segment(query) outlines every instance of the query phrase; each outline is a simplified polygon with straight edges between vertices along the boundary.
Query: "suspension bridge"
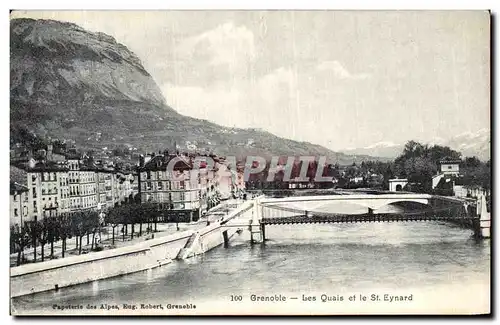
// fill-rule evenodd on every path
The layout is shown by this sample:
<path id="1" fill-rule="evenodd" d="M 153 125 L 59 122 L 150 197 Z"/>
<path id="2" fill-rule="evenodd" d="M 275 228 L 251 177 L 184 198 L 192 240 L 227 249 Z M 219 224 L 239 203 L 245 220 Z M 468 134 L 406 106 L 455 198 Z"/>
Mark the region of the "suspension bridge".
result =
<path id="1" fill-rule="evenodd" d="M 433 221 L 453 223 L 472 230 L 476 238 L 486 238 L 490 236 L 490 214 L 486 209 L 486 202 L 484 197 L 476 199 L 436 196 L 427 194 L 408 193 L 393 194 L 355 194 L 308 196 L 277 198 L 259 198 L 254 201 L 251 217 L 228 220 L 223 227 L 237 227 L 250 230 L 252 243 L 256 234 L 262 242 L 266 240 L 266 226 L 272 226 L 329 223 L 389 222 L 400 222 Z"/>

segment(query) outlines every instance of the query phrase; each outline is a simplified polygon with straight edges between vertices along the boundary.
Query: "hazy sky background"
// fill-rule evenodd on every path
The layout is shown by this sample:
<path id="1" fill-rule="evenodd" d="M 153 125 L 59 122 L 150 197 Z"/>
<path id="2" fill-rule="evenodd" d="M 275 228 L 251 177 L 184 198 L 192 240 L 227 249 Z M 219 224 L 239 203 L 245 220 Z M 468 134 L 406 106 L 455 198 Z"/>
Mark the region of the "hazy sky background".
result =
<path id="1" fill-rule="evenodd" d="M 169 105 L 183 114 L 206 119 L 228 126 L 261 128 L 283 137 L 320 144 L 335 150 L 352 147 L 363 147 L 379 142 L 402 143 L 410 139 L 433 142 L 467 132 L 490 128 L 489 87 L 489 16 L 487 12 L 454 12 L 292 11 L 155 11 L 145 12 L 121 11 L 54 12 L 40 11 L 36 12 L 15 12 L 13 16 L 53 19 L 72 22 L 92 31 L 100 31 L 111 35 L 138 55 L 163 92 Z"/>

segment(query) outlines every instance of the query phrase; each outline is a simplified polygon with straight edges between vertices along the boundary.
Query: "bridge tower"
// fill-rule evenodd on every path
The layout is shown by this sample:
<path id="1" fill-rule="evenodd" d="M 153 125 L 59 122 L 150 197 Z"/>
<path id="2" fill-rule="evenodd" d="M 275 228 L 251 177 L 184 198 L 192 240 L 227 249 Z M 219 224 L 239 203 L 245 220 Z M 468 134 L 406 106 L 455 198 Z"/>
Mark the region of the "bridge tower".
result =
<path id="1" fill-rule="evenodd" d="M 254 235 L 259 233 L 260 240 L 263 242 L 265 239 L 265 226 L 261 222 L 264 212 L 264 208 L 261 204 L 260 200 L 258 197 L 254 202 L 254 206 L 252 210 L 252 216 L 249 221 L 249 225 L 250 237 L 251 244 L 255 243 Z"/>
<path id="2" fill-rule="evenodd" d="M 477 221 L 477 225 L 474 227 L 477 238 L 490 238 L 491 218 L 491 214 L 489 211 L 488 213 L 486 197 L 482 193 L 478 199 L 478 206 L 477 210 L 479 215 L 479 219 Z"/>
<path id="3" fill-rule="evenodd" d="M 262 242 L 265 242 L 266 241 L 265 232 L 265 225 L 266 224 L 262 223 L 260 225 L 261 234 L 261 238 Z"/>

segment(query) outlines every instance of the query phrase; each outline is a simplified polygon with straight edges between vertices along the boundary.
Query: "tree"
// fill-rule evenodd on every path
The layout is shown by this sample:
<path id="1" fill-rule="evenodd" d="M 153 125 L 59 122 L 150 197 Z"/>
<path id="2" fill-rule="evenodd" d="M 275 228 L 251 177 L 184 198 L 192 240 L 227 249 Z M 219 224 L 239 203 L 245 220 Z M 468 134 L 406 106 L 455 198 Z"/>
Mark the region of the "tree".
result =
<path id="1" fill-rule="evenodd" d="M 85 216 L 83 212 L 82 211 L 78 211 L 71 214 L 71 228 L 72 232 L 75 236 L 76 242 L 76 246 L 78 250 L 78 254 L 81 254 L 82 248 L 82 237 L 86 234 L 85 223 Z"/>
<path id="2" fill-rule="evenodd" d="M 52 260 L 54 257 L 54 242 L 58 240 L 60 237 L 60 228 L 59 220 L 55 217 L 50 217 L 46 219 L 47 235 L 47 239 L 50 244 L 51 251 L 50 252 L 50 256 Z"/>
<path id="3" fill-rule="evenodd" d="M 66 245 L 67 238 L 71 238 L 72 234 L 71 221 L 71 216 L 67 213 L 62 213 L 64 214 L 60 214 L 57 218 L 57 223 L 59 227 L 59 237 L 61 238 L 62 242 L 62 255 L 63 259 L 65 257 Z"/>
<path id="4" fill-rule="evenodd" d="M 464 175 L 462 180 L 463 184 L 469 187 L 480 187 L 486 190 L 491 190 L 491 169 L 487 161 L 486 163 L 479 162 L 478 167 L 465 167 L 463 170 L 463 175 Z M 475 165 L 478 163 L 474 161 L 472 164 Z M 464 163 L 467 165 L 467 162 Z M 468 162 L 471 163 L 471 161 Z"/>
<path id="5" fill-rule="evenodd" d="M 96 231 L 99 229 L 100 225 L 100 221 L 99 214 L 97 211 L 93 210 L 89 210 L 85 211 L 85 230 L 88 237 L 91 232 L 92 236 L 91 249 L 92 251 L 94 248 Z"/>
<path id="6" fill-rule="evenodd" d="M 18 253 L 16 265 L 18 266 L 21 265 L 22 260 L 22 256 L 24 249 L 30 242 L 30 233 L 29 226 L 27 223 L 24 227 L 14 226 L 11 227 L 10 236 L 11 234 L 11 243 L 13 246 L 14 250 Z"/>
<path id="7" fill-rule="evenodd" d="M 115 207 L 108 211 L 108 212 L 105 217 L 105 223 L 111 225 L 112 229 L 112 244 L 114 247 L 115 241 L 115 228 L 120 224 L 124 222 L 123 219 L 123 209 L 120 207 Z"/>
<path id="8" fill-rule="evenodd" d="M 348 179 L 353 178 L 357 175 L 357 168 L 354 162 L 352 165 L 348 167 L 345 171 L 345 177 L 348 178 Z"/>
<path id="9" fill-rule="evenodd" d="M 432 186 L 432 178 L 435 174 L 437 170 L 437 166 L 431 159 L 424 157 L 417 157 L 406 160 L 405 165 L 405 169 L 408 180 L 411 183 L 416 183 L 421 184 L 424 190 L 430 190 Z"/>
<path id="10" fill-rule="evenodd" d="M 39 222 L 36 219 L 33 221 L 26 222 L 25 225 L 28 230 L 32 245 L 34 249 L 33 251 L 34 261 L 35 263 L 37 260 L 37 245 L 38 233 L 40 230 L 40 226 Z"/>
<path id="11" fill-rule="evenodd" d="M 480 167 L 482 163 L 481 162 L 477 157 L 473 156 L 474 157 L 466 157 L 464 160 L 464 168 L 475 168 Z"/>
<path id="12" fill-rule="evenodd" d="M 41 260 L 43 263 L 44 259 L 44 247 L 48 240 L 48 233 L 49 223 L 48 218 L 44 218 L 40 221 L 38 221 L 38 226 L 37 224 L 38 229 L 37 233 L 37 237 L 41 247 Z"/>
<path id="13" fill-rule="evenodd" d="M 445 159 L 460 159 L 461 153 L 453 150 L 448 147 L 435 145 L 433 146 L 424 145 L 414 141 L 410 141 L 406 143 L 402 153 L 395 159 L 393 172 L 397 175 L 408 178 L 408 182 L 418 184 L 417 189 L 424 191 L 430 191 L 432 187 L 432 178 L 438 171 L 438 165 L 440 160 Z"/>

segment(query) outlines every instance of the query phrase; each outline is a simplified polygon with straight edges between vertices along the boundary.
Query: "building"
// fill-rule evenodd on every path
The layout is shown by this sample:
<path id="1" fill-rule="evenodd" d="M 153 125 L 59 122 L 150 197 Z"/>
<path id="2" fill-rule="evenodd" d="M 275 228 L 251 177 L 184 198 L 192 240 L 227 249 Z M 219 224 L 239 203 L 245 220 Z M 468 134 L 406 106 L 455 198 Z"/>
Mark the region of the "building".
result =
<path id="1" fill-rule="evenodd" d="M 78 171 L 78 179 L 79 183 L 78 184 L 80 189 L 79 196 L 80 210 L 93 210 L 97 209 L 97 205 L 98 201 L 97 197 L 96 174 L 95 166 L 87 165 L 83 163 Z"/>
<path id="2" fill-rule="evenodd" d="M 460 168 L 459 168 L 461 161 L 462 160 L 455 159 L 451 159 L 447 158 L 439 161 L 440 167 L 440 174 L 447 175 L 459 176 Z"/>
<path id="3" fill-rule="evenodd" d="M 68 172 L 69 170 L 68 166 L 64 163 L 64 169 L 57 171 L 57 178 L 59 182 L 59 190 L 58 188 L 59 196 L 59 213 L 65 213 L 70 212 L 70 203 L 69 176 Z"/>
<path id="4" fill-rule="evenodd" d="M 73 150 L 61 155 L 53 154 L 50 144 L 37 162 L 29 153 L 22 159 L 12 160 L 10 170 L 12 192 L 17 194 L 11 194 L 11 221 L 20 222 L 21 216 L 23 221 L 40 220 L 45 217 L 56 216 L 66 212 L 72 212 L 84 210 L 100 210 L 104 211 L 133 197 L 138 191 L 138 181 L 131 171 L 121 172 L 111 166 L 100 164 L 95 164 L 92 159 L 80 154 Z M 23 203 L 22 210 L 18 207 L 21 189 L 27 190 L 23 197 Z"/>
<path id="5" fill-rule="evenodd" d="M 439 169 L 438 174 L 432 177 L 432 189 L 437 188 L 440 183 L 445 182 L 455 181 L 453 179 L 460 176 L 460 169 L 459 167 L 462 160 L 446 158 L 439 161 L 439 165 L 440 165 Z M 453 183 L 452 187 L 455 185 Z"/>
<path id="6" fill-rule="evenodd" d="M 219 203 L 219 198 L 218 183 L 214 174 L 216 170 L 210 168 L 205 164 L 200 164 L 199 168 L 193 168 L 193 157 L 185 155 L 171 154 L 165 152 L 162 154 L 154 154 L 141 160 L 138 170 L 139 192 L 141 203 L 159 203 L 164 209 L 172 210 L 172 215 L 182 215 L 189 216 L 189 220 L 196 220 L 209 209 Z"/>
<path id="7" fill-rule="evenodd" d="M 397 179 L 389 179 L 388 184 L 389 182 L 389 191 L 394 192 L 398 191 L 402 191 L 408 183 L 408 179 L 401 179 L 395 178 Z"/>
<path id="8" fill-rule="evenodd" d="M 228 168 L 227 166 L 222 163 L 223 162 L 219 160 L 215 162 L 215 181 L 219 191 L 221 199 L 229 199 L 233 194 L 235 190 L 234 185 L 236 181 L 236 173 Z"/>
<path id="9" fill-rule="evenodd" d="M 69 198 L 68 193 L 68 184 L 67 176 L 68 168 L 63 164 L 57 164 L 53 162 L 38 162 L 34 167 L 27 170 L 32 177 L 36 175 L 36 177 L 39 181 L 41 186 L 39 200 L 39 205 L 40 211 L 37 218 L 40 218 L 56 216 L 63 212 L 69 212 L 69 206 L 68 202 Z"/>
<path id="10" fill-rule="evenodd" d="M 69 206 L 71 212 L 80 210 L 80 194 L 79 177 L 80 159 L 80 155 L 75 153 L 71 153 L 66 155 L 67 163 L 69 171 L 68 172 L 69 201 Z"/>
<path id="11" fill-rule="evenodd" d="M 96 173 L 97 167 L 86 157 L 75 152 L 71 152 L 66 155 L 68 170 L 68 174 L 69 196 L 70 200 L 69 205 L 70 207 L 69 212 L 97 209 L 98 205 L 98 191 L 97 193 L 98 183 L 96 181 Z"/>
<path id="12" fill-rule="evenodd" d="M 96 169 L 96 174 L 95 178 L 96 182 L 96 189 L 97 209 L 100 210 L 106 210 L 108 205 L 107 206 L 106 191 L 106 177 L 108 174 L 105 169 L 101 166 Z"/>
<path id="13" fill-rule="evenodd" d="M 11 166 L 11 181 L 26 187 L 28 191 L 26 197 L 27 206 L 23 214 L 23 221 L 39 220 L 44 217 L 56 216 L 63 212 L 69 212 L 69 204 L 68 169 L 66 165 L 62 163 L 49 162 L 43 161 L 35 162 L 31 160 L 25 164 L 21 164 L 17 166 Z"/>
<path id="14" fill-rule="evenodd" d="M 10 225 L 16 227 L 22 227 L 25 221 L 30 221 L 27 219 L 28 215 L 28 197 L 29 191 L 28 187 L 12 181 L 10 183 Z"/>

